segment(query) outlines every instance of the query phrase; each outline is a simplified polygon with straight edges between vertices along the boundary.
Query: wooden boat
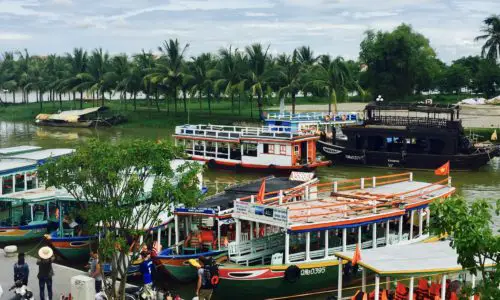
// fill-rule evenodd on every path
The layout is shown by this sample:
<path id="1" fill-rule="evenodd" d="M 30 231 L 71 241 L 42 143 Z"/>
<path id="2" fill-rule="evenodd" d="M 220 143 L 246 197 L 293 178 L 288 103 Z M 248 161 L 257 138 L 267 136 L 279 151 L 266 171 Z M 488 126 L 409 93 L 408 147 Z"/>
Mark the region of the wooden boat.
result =
<path id="1" fill-rule="evenodd" d="M 51 209 L 55 195 L 55 191 L 51 190 L 45 191 L 39 182 L 36 171 L 39 164 L 43 164 L 47 159 L 60 157 L 72 153 L 74 149 L 53 149 L 39 150 L 39 147 L 25 146 L 5 148 L 0 149 L 0 243 L 19 243 L 43 237 L 51 223 L 50 220 L 53 216 Z"/>
<path id="2" fill-rule="evenodd" d="M 227 188 L 222 192 L 205 199 L 197 208 L 177 208 L 174 213 L 175 217 L 175 242 L 172 241 L 172 228 L 170 227 L 168 233 L 168 241 L 166 249 L 154 258 L 155 263 L 172 278 L 182 282 L 192 281 L 196 279 L 196 270 L 187 263 L 189 259 L 196 258 L 201 255 L 214 258 L 218 262 L 227 261 L 227 247 L 221 234 L 221 230 L 231 234 L 226 234 L 227 240 L 234 240 L 234 221 L 231 216 L 234 200 L 238 198 L 247 198 L 257 194 L 263 181 L 265 181 L 267 194 L 272 196 L 281 191 L 301 188 L 318 182 L 313 173 L 292 172 L 289 177 L 280 177 L 270 176 L 242 184 L 234 185 Z M 190 235 L 190 231 L 194 229 L 200 233 L 198 246 L 189 244 L 186 240 Z M 217 234 L 213 235 L 213 227 L 217 227 Z"/>
<path id="3" fill-rule="evenodd" d="M 458 170 L 465 170 L 476 169 L 488 163 L 490 159 L 500 154 L 500 149 L 496 146 L 476 148 L 466 136 L 459 117 L 459 105 L 437 105 L 386 103 L 375 102 L 367 105 L 365 109 L 365 119 L 362 125 L 356 125 L 348 126 L 342 129 L 346 139 L 342 140 L 337 139 L 334 130 L 332 138 L 323 137 L 317 144 L 318 150 L 326 157 L 336 163 L 397 168 L 430 169 L 435 169 L 449 161 L 451 169 Z"/>
<path id="4" fill-rule="evenodd" d="M 431 201 L 447 197 L 455 191 L 448 179 L 432 183 L 414 181 L 412 173 L 338 181 L 307 186 L 284 197 L 279 195 L 259 202 L 244 198 L 235 202 L 232 214 L 236 227 L 236 240 L 229 243 L 228 250 L 229 261 L 220 266 L 220 283 L 214 294 L 229 298 L 255 299 L 265 295 L 269 297 L 288 297 L 330 288 L 338 279 L 339 265 L 334 256 L 335 252 L 353 250 L 359 244 L 361 249 L 416 243 L 427 239 L 428 235 L 424 230 L 424 215 L 422 211 L 427 210 L 425 223 L 429 225 L 430 215 L 427 208 Z M 258 224 L 267 228 L 265 235 L 256 237 L 251 229 Z M 409 218 L 412 225 L 416 213 L 420 223 L 416 231 L 404 221 Z"/>
<path id="5" fill-rule="evenodd" d="M 102 114 L 110 109 L 107 107 L 93 107 L 79 110 L 63 111 L 56 114 L 38 114 L 35 120 L 35 124 L 39 126 L 66 127 L 77 127 L 84 128 L 100 126 L 107 127 L 126 122 L 126 119 L 122 116 L 105 116 Z"/>
<path id="6" fill-rule="evenodd" d="M 375 275 L 374 291 L 370 292 L 370 298 L 377 300 L 382 299 L 381 295 L 395 294 L 400 299 L 435 299 L 436 295 L 442 299 L 460 299 L 460 287 L 471 272 L 460 265 L 456 250 L 451 247 L 449 241 L 440 241 L 432 243 L 423 243 L 364 250 L 360 252 L 360 258 L 357 263 L 362 267 L 362 278 L 359 294 L 367 292 L 367 283 L 366 276 L 368 272 Z M 339 268 L 336 292 L 337 299 L 341 299 L 346 293 L 355 294 L 349 291 L 344 294 L 343 287 L 347 280 Z M 339 264 L 354 261 L 355 251 L 342 251 L 334 254 Z M 495 261 L 487 260 L 483 262 L 486 267 L 490 266 L 494 269 Z M 475 286 L 476 276 L 472 275 L 469 281 L 473 288 Z M 391 282 L 398 281 L 396 289 L 390 290 Z M 452 280 L 460 279 L 458 283 L 452 284 Z M 428 279 L 432 277 L 432 282 L 429 287 Z M 380 281 L 385 278 L 385 285 Z M 408 282 L 409 287 L 405 286 Z"/>
<path id="7" fill-rule="evenodd" d="M 277 127 L 249 127 L 206 125 L 184 125 L 176 127 L 174 137 L 177 145 L 183 145 L 186 152 L 192 159 L 208 162 L 208 167 L 224 167 L 275 170 L 308 170 L 327 165 L 331 162 L 321 161 L 316 157 L 316 141 L 320 138 L 312 134 L 297 132 L 286 132 Z"/>

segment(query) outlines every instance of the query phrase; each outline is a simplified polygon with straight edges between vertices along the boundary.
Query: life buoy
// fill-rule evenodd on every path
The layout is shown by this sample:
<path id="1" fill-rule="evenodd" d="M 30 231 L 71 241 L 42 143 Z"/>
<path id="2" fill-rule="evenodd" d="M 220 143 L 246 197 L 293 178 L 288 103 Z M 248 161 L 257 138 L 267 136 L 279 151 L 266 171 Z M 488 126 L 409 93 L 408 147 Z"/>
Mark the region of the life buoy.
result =
<path id="1" fill-rule="evenodd" d="M 296 282 L 300 279 L 301 275 L 301 273 L 300 268 L 295 265 L 290 265 L 285 271 L 284 279 L 289 282 L 291 283 L 295 283 Z"/>
<path id="2" fill-rule="evenodd" d="M 214 275 L 211 280 L 211 284 L 214 286 L 218 284 L 219 282 L 219 276 L 215 275 Z"/>
<path id="3" fill-rule="evenodd" d="M 346 121 L 347 120 L 347 116 L 346 115 L 342 115 L 341 117 L 342 121 Z"/>

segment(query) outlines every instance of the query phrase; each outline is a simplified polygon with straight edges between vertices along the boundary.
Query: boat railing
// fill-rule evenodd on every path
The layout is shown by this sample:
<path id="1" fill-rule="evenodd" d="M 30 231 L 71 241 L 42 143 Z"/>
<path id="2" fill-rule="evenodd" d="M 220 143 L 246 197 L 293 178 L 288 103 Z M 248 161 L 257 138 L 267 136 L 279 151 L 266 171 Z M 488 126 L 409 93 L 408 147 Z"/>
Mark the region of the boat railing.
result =
<path id="1" fill-rule="evenodd" d="M 308 112 L 298 113 L 294 114 L 290 113 L 269 112 L 267 116 L 267 120 L 282 120 L 305 121 L 314 121 L 318 120 L 325 121 L 327 120 L 332 122 L 335 121 L 339 122 L 346 121 L 357 121 L 359 118 L 359 113 L 355 112 L 340 112 L 336 113 L 322 112 Z"/>
<path id="2" fill-rule="evenodd" d="M 282 126 L 249 127 L 233 126 L 207 125 L 183 125 L 181 126 L 176 126 L 175 133 L 176 135 L 193 136 L 211 138 L 230 139 L 237 140 L 243 137 L 253 137 L 274 138 L 289 139 L 305 135 L 303 132 L 291 132 L 286 130 L 290 127 Z"/>
<path id="3" fill-rule="evenodd" d="M 443 128 L 456 129 L 460 126 L 458 121 L 451 121 L 447 119 L 441 118 L 412 117 L 406 116 L 391 116 L 386 115 L 382 116 L 373 116 L 364 122 L 367 125 L 377 125 L 400 126 L 413 126 L 429 128 Z"/>
<path id="4" fill-rule="evenodd" d="M 228 247 L 228 251 L 229 259 L 233 262 L 238 263 L 243 263 L 248 264 L 254 261 L 261 261 L 277 252 L 282 251 L 284 247 L 283 241 L 285 236 L 284 233 L 275 233 L 277 234 L 268 235 L 260 238 L 252 239 L 244 241 L 238 243 L 234 242 L 229 243 Z"/>

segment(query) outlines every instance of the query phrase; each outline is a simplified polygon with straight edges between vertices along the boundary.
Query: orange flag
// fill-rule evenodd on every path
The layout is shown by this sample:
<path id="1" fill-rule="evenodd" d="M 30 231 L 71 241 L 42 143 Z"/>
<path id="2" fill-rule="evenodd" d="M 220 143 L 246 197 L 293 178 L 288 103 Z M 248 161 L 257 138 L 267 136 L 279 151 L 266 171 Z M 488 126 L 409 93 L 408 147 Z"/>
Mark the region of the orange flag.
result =
<path id="1" fill-rule="evenodd" d="M 261 204 L 263 204 L 264 200 L 265 192 L 265 180 L 264 178 L 260 187 L 259 192 L 258 192 L 256 201 Z"/>
<path id="2" fill-rule="evenodd" d="M 352 261 L 352 265 L 355 266 L 361 259 L 361 255 L 360 251 L 359 244 L 357 244 L 356 247 Z"/>
<path id="3" fill-rule="evenodd" d="M 448 160 L 446 163 L 437 169 L 435 171 L 435 175 L 444 176 L 449 175 L 450 171 L 450 163 Z"/>

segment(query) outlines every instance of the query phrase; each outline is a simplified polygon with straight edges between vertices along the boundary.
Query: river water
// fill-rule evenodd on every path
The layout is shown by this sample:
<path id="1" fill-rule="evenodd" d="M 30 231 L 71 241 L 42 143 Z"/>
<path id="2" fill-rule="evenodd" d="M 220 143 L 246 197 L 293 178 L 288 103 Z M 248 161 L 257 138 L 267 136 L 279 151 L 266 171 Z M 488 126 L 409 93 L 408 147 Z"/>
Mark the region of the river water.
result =
<path id="1" fill-rule="evenodd" d="M 21 145 L 35 145 L 47 148 L 54 148 L 75 147 L 91 138 L 96 138 L 105 140 L 114 141 L 125 138 L 164 139 L 170 139 L 174 128 L 106 128 L 97 130 L 93 129 L 85 129 L 38 127 L 28 122 L 20 122 L 0 121 L 0 148 Z M 457 187 L 457 192 L 470 201 L 483 198 L 489 199 L 493 204 L 500 195 L 500 158 L 495 158 L 487 165 L 477 171 L 459 172 L 451 172 L 453 186 Z M 377 176 L 397 173 L 403 170 L 399 170 L 356 167 L 334 166 L 333 167 L 321 168 L 317 170 L 317 174 L 321 181 L 330 181 L 337 179 Z M 204 174 L 204 183 L 209 189 L 210 193 L 221 191 L 227 185 L 261 177 L 263 173 L 234 172 L 226 170 L 207 170 Z M 432 171 L 414 171 L 414 180 L 433 182 L 441 179 L 434 175 Z M 187 299 L 192 295 L 193 286 L 176 286 Z M 500 229 L 500 218 L 495 216 L 493 228 Z M 324 299 L 324 296 L 310 299 Z"/>

